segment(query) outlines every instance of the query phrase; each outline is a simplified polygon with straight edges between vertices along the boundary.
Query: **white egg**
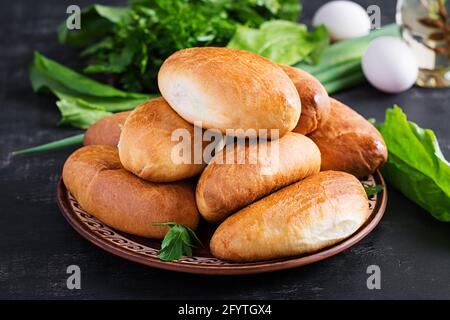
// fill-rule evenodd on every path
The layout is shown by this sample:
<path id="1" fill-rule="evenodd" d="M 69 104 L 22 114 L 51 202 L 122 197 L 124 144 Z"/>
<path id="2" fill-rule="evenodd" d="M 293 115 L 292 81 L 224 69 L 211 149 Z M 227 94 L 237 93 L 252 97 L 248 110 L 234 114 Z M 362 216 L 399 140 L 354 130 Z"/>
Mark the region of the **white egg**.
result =
<path id="1" fill-rule="evenodd" d="M 324 24 L 328 30 L 331 40 L 335 41 L 367 35 L 370 31 L 371 27 L 370 19 L 365 9 L 355 2 L 349 1 L 331 1 L 320 7 L 313 17 L 313 25 L 316 26 Z"/>
<path id="2" fill-rule="evenodd" d="M 399 38 L 391 37 L 380 37 L 371 42 L 363 56 L 362 63 L 362 68 L 365 76 L 370 83 L 379 90 L 390 93 L 397 93 L 402 92 L 412 87 L 416 80 L 418 75 L 418 64 L 414 54 L 411 48 Z"/>

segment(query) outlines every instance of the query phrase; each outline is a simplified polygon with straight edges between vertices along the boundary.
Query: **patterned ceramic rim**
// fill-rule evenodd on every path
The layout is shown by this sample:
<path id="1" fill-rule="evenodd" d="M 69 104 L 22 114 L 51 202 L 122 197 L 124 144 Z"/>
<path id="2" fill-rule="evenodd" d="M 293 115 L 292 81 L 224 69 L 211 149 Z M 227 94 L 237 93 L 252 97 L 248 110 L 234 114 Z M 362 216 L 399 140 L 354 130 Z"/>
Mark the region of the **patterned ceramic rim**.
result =
<path id="1" fill-rule="evenodd" d="M 139 237 L 132 236 L 118 232 L 104 224 L 82 209 L 74 197 L 68 191 L 60 178 L 57 188 L 57 201 L 63 215 L 76 231 L 95 245 L 109 252 L 131 261 L 158 268 L 175 271 L 200 274 L 223 275 L 253 274 L 293 268 L 319 261 L 337 254 L 355 244 L 369 234 L 380 221 L 385 211 L 387 200 L 387 189 L 382 175 L 378 172 L 364 180 L 364 184 L 371 185 L 380 184 L 384 186 L 384 190 L 377 195 L 373 196 L 369 199 L 370 216 L 367 222 L 353 235 L 339 243 L 315 253 L 307 255 L 252 263 L 232 263 L 210 257 L 195 256 L 191 257 L 184 257 L 180 260 L 171 262 L 161 261 L 157 255 L 159 248 L 143 243 L 145 239 L 141 242 Z"/>

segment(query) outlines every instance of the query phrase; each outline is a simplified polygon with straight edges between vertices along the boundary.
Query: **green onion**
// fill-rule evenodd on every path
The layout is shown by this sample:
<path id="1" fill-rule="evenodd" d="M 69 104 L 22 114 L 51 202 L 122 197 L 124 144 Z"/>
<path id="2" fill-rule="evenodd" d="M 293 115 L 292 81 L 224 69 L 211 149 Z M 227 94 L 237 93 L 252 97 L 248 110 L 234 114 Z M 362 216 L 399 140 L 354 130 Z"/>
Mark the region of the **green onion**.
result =
<path id="1" fill-rule="evenodd" d="M 294 66 L 313 74 L 321 72 L 336 66 L 336 65 L 356 59 L 361 59 L 371 41 L 381 36 L 400 36 L 399 27 L 395 24 L 390 24 L 378 30 L 372 31 L 369 35 L 361 37 L 340 41 L 332 45 L 325 50 L 321 56 L 319 64 L 313 65 L 302 62 Z"/>
<path id="2" fill-rule="evenodd" d="M 347 62 L 341 63 L 335 66 L 323 71 L 317 72 L 313 74 L 321 83 L 325 83 L 334 81 L 334 80 L 343 78 L 361 70 L 361 59 L 354 59 Z"/>
<path id="3" fill-rule="evenodd" d="M 345 77 L 326 83 L 323 83 L 324 86 L 328 93 L 331 94 L 335 93 L 339 91 L 353 87 L 365 81 L 365 79 L 364 75 L 361 70 L 360 71 Z"/>
<path id="4" fill-rule="evenodd" d="M 371 41 L 381 36 L 400 36 L 399 27 L 395 24 L 391 24 L 379 30 L 372 31 L 369 35 L 361 37 L 341 41 L 334 44 L 329 47 L 324 51 L 318 64 L 313 65 L 303 62 L 299 63 L 294 66 L 310 73 L 323 83 L 330 95 L 331 94 L 346 89 L 350 88 L 365 81 L 361 68 L 361 61 L 364 53 Z"/>
<path id="5" fill-rule="evenodd" d="M 80 134 L 65 138 L 35 147 L 24 149 L 12 152 L 12 155 L 26 155 L 36 153 L 43 152 L 60 149 L 68 147 L 82 144 L 83 140 L 84 134 Z"/>

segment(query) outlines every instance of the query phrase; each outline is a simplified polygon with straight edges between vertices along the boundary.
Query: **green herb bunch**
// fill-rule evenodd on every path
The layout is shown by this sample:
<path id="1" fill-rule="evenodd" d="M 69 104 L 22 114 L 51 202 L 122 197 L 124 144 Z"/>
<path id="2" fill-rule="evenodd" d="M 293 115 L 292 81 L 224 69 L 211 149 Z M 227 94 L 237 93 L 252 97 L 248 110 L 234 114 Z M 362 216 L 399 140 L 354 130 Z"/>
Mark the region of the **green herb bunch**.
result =
<path id="1" fill-rule="evenodd" d="M 88 58 L 89 63 L 84 72 L 89 73 L 101 73 L 112 75 L 113 82 L 128 91 L 137 92 L 157 92 L 156 75 L 163 61 L 174 52 L 185 48 L 203 46 L 225 46 L 233 36 L 238 26 L 242 24 L 251 27 L 258 27 L 266 20 L 275 19 L 296 20 L 300 11 L 299 0 L 245 0 L 241 1 L 227 0 L 133 0 L 128 8 L 110 7 L 95 5 L 83 10 L 81 22 L 86 24 L 81 30 L 71 33 L 60 27 L 60 42 L 86 46 L 82 53 L 83 57 Z"/>

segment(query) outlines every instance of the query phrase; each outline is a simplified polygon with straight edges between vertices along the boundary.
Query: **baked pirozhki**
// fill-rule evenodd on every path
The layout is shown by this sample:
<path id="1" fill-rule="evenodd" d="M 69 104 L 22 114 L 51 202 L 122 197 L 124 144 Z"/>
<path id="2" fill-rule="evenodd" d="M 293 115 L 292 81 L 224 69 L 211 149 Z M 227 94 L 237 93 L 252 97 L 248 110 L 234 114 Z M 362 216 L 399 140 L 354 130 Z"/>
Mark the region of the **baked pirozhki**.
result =
<path id="1" fill-rule="evenodd" d="M 121 112 L 106 117 L 101 119 L 88 128 L 84 136 L 83 145 L 107 145 L 117 147 L 122 127 L 131 111 Z"/>
<path id="2" fill-rule="evenodd" d="M 302 105 L 301 116 L 296 126 L 293 131 L 302 134 L 307 134 L 316 130 L 328 120 L 330 111 L 330 100 L 326 90 L 320 82 L 315 77 L 308 73 L 297 68 L 285 65 L 280 65 L 283 70 L 293 82 L 299 94 Z"/>
<path id="3" fill-rule="evenodd" d="M 224 133 L 229 129 L 253 130 L 249 137 L 260 136 L 260 129 L 278 129 L 280 137 L 296 127 L 301 112 L 301 104 L 299 95 L 293 83 L 282 69 L 276 64 L 263 57 L 256 54 L 236 49 L 204 47 L 186 49 L 178 51 L 165 60 L 158 73 L 158 85 L 162 95 L 176 112 L 182 117 L 191 123 L 200 121 L 203 128 L 210 129 L 217 129 Z M 235 132 L 234 136 L 243 136 L 241 132 Z"/>
<path id="4" fill-rule="evenodd" d="M 192 177 L 199 174 L 206 165 L 201 156 L 196 164 L 195 157 L 194 126 L 189 123 L 182 118 L 171 108 L 163 98 L 157 98 L 144 103 L 136 108 L 128 117 L 122 129 L 118 146 L 120 159 L 121 162 L 126 169 L 145 180 L 156 182 L 169 182 L 176 181 Z M 179 141 L 172 138 L 172 134 L 177 130 L 184 130 L 188 135 L 191 142 L 186 141 L 189 145 L 191 152 L 191 157 L 184 162 L 182 158 L 177 158 L 174 151 Z M 202 146 L 200 146 L 200 154 L 202 151 Z"/>
<path id="5" fill-rule="evenodd" d="M 317 145 L 321 151 L 322 163 L 322 170 L 334 170 L 348 172 L 360 178 L 367 176 L 372 173 L 387 160 L 387 148 L 381 135 L 374 126 L 363 117 L 351 108 L 336 100 L 331 98 L 331 110 L 329 120 L 317 130 L 308 135 Z"/>
<path id="6" fill-rule="evenodd" d="M 382 137 L 373 125 L 352 109 L 328 96 L 324 87 L 313 75 L 296 68 L 274 63 L 254 53 L 227 48 L 202 47 L 185 49 L 175 52 L 163 62 L 158 75 L 158 85 L 162 96 L 143 103 L 130 112 L 118 113 L 100 120 L 88 129 L 84 138 L 85 147 L 74 152 L 67 160 L 63 169 L 63 182 L 82 208 L 110 227 L 133 235 L 164 240 L 158 255 L 164 261 L 178 260 L 183 256 L 192 256 L 196 244 L 200 242 L 194 232 L 203 218 L 202 225 L 215 224 L 217 228 L 211 238 L 203 238 L 211 234 L 208 230 L 199 230 L 203 243 L 209 245 L 211 254 L 219 259 L 234 262 L 251 262 L 304 255 L 332 246 L 355 234 L 369 218 L 368 195 L 380 191 L 380 186 L 367 188 L 358 180 L 371 174 L 387 160 L 387 149 Z"/>
<path id="7" fill-rule="evenodd" d="M 231 214 L 239 209 L 276 190 L 309 176 L 319 172 L 321 164 L 320 152 L 316 145 L 306 136 L 291 132 L 279 139 L 271 141 L 266 144 L 247 144 L 243 146 L 226 147 L 219 152 L 205 169 L 199 179 L 196 190 L 196 201 L 202 217 L 210 223 L 220 223 Z"/>
<path id="8" fill-rule="evenodd" d="M 317 251 L 337 243 L 350 236 L 362 226 L 369 216 L 368 200 L 364 188 L 358 179 L 352 175 L 343 172 L 325 171 L 286 187 L 248 206 L 226 219 L 215 232 L 210 243 L 210 248 L 213 255 L 218 258 L 231 261 L 249 262 L 279 258 L 304 254 Z"/>
<path id="9" fill-rule="evenodd" d="M 199 220 L 199 214 L 195 202 L 194 187 L 192 181 L 186 181 L 161 184 L 145 181 L 125 170 L 119 160 L 117 148 L 110 146 L 91 145 L 77 150 L 66 160 L 63 170 L 63 181 L 67 188 L 77 200 L 81 207 L 107 225 L 120 231 L 143 237 L 156 238 L 162 238 L 169 229 L 153 225 L 157 223 L 173 222 L 187 226 L 193 230 L 197 227 Z"/>

